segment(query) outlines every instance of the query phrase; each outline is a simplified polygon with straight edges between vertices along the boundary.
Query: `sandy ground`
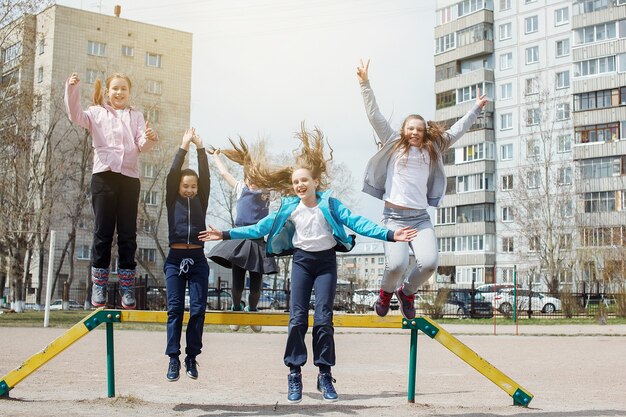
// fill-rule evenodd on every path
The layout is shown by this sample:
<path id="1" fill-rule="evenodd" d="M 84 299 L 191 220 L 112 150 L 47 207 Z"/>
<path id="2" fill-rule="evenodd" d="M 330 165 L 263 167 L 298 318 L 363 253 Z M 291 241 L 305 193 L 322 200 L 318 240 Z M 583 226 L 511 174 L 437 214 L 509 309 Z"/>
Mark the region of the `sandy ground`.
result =
<path id="1" fill-rule="evenodd" d="M 333 370 L 340 402 L 325 403 L 315 388 L 316 368 L 308 363 L 304 369 L 304 400 L 298 405 L 287 404 L 287 368 L 281 363 L 286 335 L 285 328 L 266 327 L 262 333 L 241 332 L 204 333 L 204 353 L 199 358 L 200 379 L 194 381 L 182 375 L 178 382 L 170 383 L 165 378 L 167 359 L 163 354 L 166 333 L 123 330 L 115 330 L 116 366 L 116 398 L 107 398 L 105 331 L 96 329 L 17 385 L 10 393 L 10 398 L 0 400 L 0 416 L 192 416 L 276 416 L 299 415 L 324 416 L 518 416 L 581 417 L 626 416 L 626 326 L 531 326 L 520 328 L 520 336 L 515 336 L 513 327 L 499 327 L 497 336 L 493 336 L 493 326 L 450 325 L 444 327 L 535 396 L 529 408 L 515 407 L 507 394 L 435 341 L 419 334 L 419 358 L 415 405 L 407 402 L 409 332 L 400 330 L 382 330 L 336 329 L 337 366 Z M 1 328 L 0 376 L 5 375 L 62 333 L 62 329 L 24 328 Z"/>

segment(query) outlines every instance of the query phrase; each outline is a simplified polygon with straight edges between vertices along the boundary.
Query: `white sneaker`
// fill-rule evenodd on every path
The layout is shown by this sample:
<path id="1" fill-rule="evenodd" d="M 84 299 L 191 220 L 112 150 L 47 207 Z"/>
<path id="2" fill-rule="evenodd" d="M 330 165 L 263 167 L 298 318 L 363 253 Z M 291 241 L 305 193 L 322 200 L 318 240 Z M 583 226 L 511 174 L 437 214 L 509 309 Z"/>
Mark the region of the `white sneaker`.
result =
<path id="1" fill-rule="evenodd" d="M 250 327 L 253 332 L 258 333 L 262 331 L 262 326 L 258 325 L 251 325 Z M 246 306 L 244 310 L 247 312 L 256 312 L 256 310 L 252 311 L 250 310 L 249 306 Z"/>
<path id="2" fill-rule="evenodd" d="M 238 325 L 231 325 L 229 326 L 231 330 L 232 331 L 237 332 L 240 328 L 240 326 Z"/>

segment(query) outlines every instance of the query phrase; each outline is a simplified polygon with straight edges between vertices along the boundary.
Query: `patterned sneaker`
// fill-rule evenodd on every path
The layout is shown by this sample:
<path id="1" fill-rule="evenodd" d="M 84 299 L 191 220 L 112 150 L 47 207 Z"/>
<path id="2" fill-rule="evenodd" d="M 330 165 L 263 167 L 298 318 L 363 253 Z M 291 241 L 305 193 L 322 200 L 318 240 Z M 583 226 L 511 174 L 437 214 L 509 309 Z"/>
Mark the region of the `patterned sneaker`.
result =
<path id="1" fill-rule="evenodd" d="M 91 303 L 94 307 L 102 307 L 106 305 L 106 300 L 107 286 L 98 285 L 94 283 L 92 286 Z"/>
<path id="2" fill-rule="evenodd" d="M 379 292 L 379 295 L 374 305 L 375 309 L 377 315 L 382 317 L 386 316 L 389 310 L 390 306 L 391 299 L 394 294 L 386 292 L 381 288 Z"/>
<path id="3" fill-rule="evenodd" d="M 330 373 L 319 373 L 317 380 L 317 388 L 319 392 L 321 392 L 325 401 L 334 402 L 338 400 L 338 395 L 333 385 L 336 381 Z"/>
<path id="4" fill-rule="evenodd" d="M 229 326 L 231 330 L 232 331 L 237 332 L 240 328 L 240 326 L 238 325 L 231 325 Z M 237 310 L 233 304 L 230 309 L 232 311 L 241 311 L 241 305 Z"/>
<path id="5" fill-rule="evenodd" d="M 186 371 L 187 376 L 193 379 L 197 379 L 198 377 L 197 362 L 195 358 L 196 357 L 187 356 L 184 361 L 185 365 Z"/>
<path id="6" fill-rule="evenodd" d="M 167 377 L 168 381 L 173 382 L 178 380 L 179 378 L 180 367 L 181 365 L 180 361 L 178 357 L 170 357 L 170 360 L 166 377 Z"/>
<path id="7" fill-rule="evenodd" d="M 251 325 L 250 327 L 253 332 L 258 333 L 262 331 L 262 326 L 258 325 Z M 248 307 L 250 306 L 246 306 L 244 310 L 247 312 L 255 312 L 258 310 L 252 310 Z"/>
<path id="8" fill-rule="evenodd" d="M 134 287 L 122 287 L 122 296 L 121 303 L 123 308 L 126 309 L 135 309 L 136 305 L 135 292 Z"/>
<path id="9" fill-rule="evenodd" d="M 288 402 L 294 404 L 301 402 L 302 398 L 302 391 L 303 387 L 302 382 L 302 377 L 301 373 L 290 373 L 288 377 Z"/>
<path id="10" fill-rule="evenodd" d="M 409 296 L 405 295 L 403 291 L 403 286 L 399 287 L 401 288 L 396 289 L 395 294 L 400 304 L 400 310 L 403 317 L 410 320 L 415 318 L 415 308 L 414 303 L 415 295 L 413 294 Z"/>

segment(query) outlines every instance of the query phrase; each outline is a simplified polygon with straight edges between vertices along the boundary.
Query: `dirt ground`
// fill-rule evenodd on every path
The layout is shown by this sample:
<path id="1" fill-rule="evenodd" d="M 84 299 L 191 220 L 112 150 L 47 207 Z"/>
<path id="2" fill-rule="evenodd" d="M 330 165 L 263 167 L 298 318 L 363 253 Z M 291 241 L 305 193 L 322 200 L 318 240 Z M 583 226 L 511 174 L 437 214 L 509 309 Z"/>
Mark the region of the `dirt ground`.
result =
<path id="1" fill-rule="evenodd" d="M 0 400 L 0 416 L 108 416 L 282 416 L 299 415 L 322 416 L 516 416 L 581 417 L 626 416 L 626 325 L 588 326 L 528 326 L 520 329 L 521 336 L 515 336 L 512 327 L 500 327 L 495 337 L 492 326 L 452 325 L 443 327 L 535 396 L 528 408 L 514 407 L 509 396 L 434 340 L 420 333 L 415 405 L 407 402 L 409 332 L 404 330 L 336 329 L 337 366 L 333 370 L 340 402 L 325 403 L 315 388 L 316 369 L 309 362 L 304 369 L 304 400 L 296 406 L 286 402 L 288 369 L 282 363 L 286 328 L 266 327 L 262 333 L 241 332 L 204 333 L 204 353 L 199 358 L 200 379 L 194 381 L 182 375 L 178 382 L 170 383 L 165 378 L 167 359 L 164 354 L 165 332 L 115 330 L 116 398 L 107 398 L 105 331 L 96 329 L 21 382 L 10 393 L 10 398 Z M 26 328 L 0 328 L 0 376 L 5 375 L 64 331 L 60 329 Z"/>

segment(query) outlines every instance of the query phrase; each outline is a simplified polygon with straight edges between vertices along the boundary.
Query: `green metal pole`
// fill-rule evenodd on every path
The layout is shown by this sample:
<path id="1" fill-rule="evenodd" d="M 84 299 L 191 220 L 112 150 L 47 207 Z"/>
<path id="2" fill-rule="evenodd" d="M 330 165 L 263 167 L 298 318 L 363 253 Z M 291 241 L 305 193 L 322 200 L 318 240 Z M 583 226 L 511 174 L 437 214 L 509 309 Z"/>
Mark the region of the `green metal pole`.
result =
<path id="1" fill-rule="evenodd" d="M 411 329 L 410 352 L 409 374 L 408 389 L 408 403 L 415 403 L 415 384 L 416 376 L 417 354 L 417 343 L 418 329 Z"/>
<path id="2" fill-rule="evenodd" d="M 114 347 L 113 326 L 113 322 L 106 322 L 106 328 L 107 350 L 107 369 L 108 391 L 108 397 L 111 398 L 115 397 L 115 384 L 114 361 Z"/>
<path id="3" fill-rule="evenodd" d="M 513 300 L 513 320 L 515 324 L 517 321 L 517 269 L 515 264 L 514 267 L 514 279 Z"/>

